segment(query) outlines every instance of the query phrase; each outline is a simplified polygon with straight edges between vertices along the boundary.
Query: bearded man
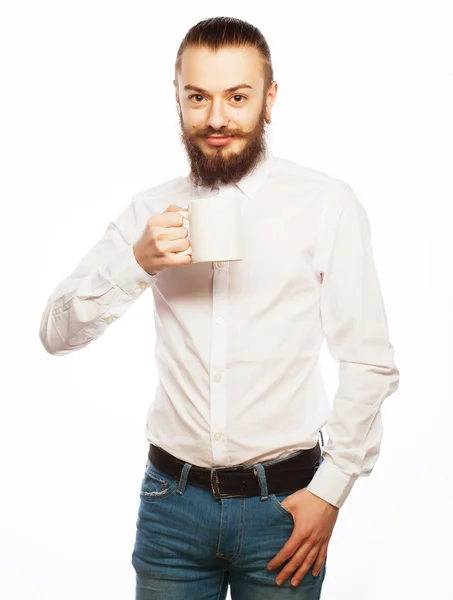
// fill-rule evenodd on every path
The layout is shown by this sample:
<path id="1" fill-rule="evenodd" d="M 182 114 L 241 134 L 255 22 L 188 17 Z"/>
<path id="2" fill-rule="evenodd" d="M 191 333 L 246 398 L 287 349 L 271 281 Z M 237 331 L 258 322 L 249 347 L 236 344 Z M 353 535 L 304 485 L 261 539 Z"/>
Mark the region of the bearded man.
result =
<path id="1" fill-rule="evenodd" d="M 69 276 L 55 288 L 42 317 L 40 335 L 46 351 L 57 356 L 81 349 L 100 337 L 148 287 L 152 290 L 156 336 L 155 358 L 159 379 L 145 428 L 149 447 L 142 481 L 132 564 L 136 571 L 136 600 L 224 600 L 230 587 L 232 600 L 290 599 L 319 600 L 325 575 L 328 546 L 338 514 L 358 477 L 370 474 L 377 459 L 382 435 L 381 404 L 398 387 L 399 379 L 371 247 L 369 221 L 363 206 L 348 183 L 322 172 L 272 154 L 265 139 L 277 93 L 268 43 L 256 27 L 239 19 L 220 17 L 202 21 L 189 30 L 177 51 L 174 85 L 182 139 L 190 167 L 189 173 L 136 194 Z M 225 196 L 240 202 L 245 242 L 242 261 L 192 262 L 188 229 L 180 212 L 199 196 L 214 202 Z M 339 366 L 339 386 L 330 410 L 318 363 L 323 340 Z M 325 424 L 330 440 L 324 445 L 321 431 Z"/>

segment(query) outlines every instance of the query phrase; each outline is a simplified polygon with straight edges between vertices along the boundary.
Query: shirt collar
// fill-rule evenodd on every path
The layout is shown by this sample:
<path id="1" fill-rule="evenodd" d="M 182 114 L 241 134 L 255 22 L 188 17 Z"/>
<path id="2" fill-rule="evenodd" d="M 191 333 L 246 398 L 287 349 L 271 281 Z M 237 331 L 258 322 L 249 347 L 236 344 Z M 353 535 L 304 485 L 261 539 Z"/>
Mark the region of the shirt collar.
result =
<path id="1" fill-rule="evenodd" d="M 219 187 L 210 189 L 196 185 L 197 192 L 200 197 L 207 197 L 220 188 L 221 190 L 238 187 L 247 197 L 250 200 L 255 199 L 265 180 L 272 169 L 275 161 L 275 157 L 268 147 L 268 149 L 265 156 L 254 169 L 254 170 L 246 175 L 236 184 L 225 184 L 221 183 Z"/>

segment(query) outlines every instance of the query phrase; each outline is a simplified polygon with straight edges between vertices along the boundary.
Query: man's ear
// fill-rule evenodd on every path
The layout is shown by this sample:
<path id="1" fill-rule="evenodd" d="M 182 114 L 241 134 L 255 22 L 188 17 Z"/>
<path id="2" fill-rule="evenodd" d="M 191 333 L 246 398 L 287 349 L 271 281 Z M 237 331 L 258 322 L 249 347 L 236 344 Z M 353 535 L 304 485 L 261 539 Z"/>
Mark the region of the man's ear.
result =
<path id="1" fill-rule="evenodd" d="M 273 81 L 269 89 L 266 101 L 266 115 L 265 120 L 267 124 L 271 124 L 271 111 L 276 99 L 278 89 L 278 85 L 276 81 Z"/>
<path id="2" fill-rule="evenodd" d="M 175 95 L 176 103 L 179 104 L 179 93 L 177 84 L 176 80 L 173 80 L 173 84 L 175 88 Z"/>

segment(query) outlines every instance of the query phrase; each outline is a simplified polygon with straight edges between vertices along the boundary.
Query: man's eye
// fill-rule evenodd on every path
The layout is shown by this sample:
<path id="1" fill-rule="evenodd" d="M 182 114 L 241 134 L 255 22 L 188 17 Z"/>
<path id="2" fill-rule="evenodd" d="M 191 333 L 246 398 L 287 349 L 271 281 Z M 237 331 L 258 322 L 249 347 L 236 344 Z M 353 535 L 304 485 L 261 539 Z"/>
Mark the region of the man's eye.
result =
<path id="1" fill-rule="evenodd" d="M 200 94 L 190 94 L 188 98 L 189 100 L 196 99 L 194 103 L 200 103 L 202 99 L 203 101 L 203 96 Z M 235 94 L 235 95 L 231 97 L 234 99 L 234 103 L 239 104 L 242 100 L 246 100 L 246 96 L 239 94 Z"/>

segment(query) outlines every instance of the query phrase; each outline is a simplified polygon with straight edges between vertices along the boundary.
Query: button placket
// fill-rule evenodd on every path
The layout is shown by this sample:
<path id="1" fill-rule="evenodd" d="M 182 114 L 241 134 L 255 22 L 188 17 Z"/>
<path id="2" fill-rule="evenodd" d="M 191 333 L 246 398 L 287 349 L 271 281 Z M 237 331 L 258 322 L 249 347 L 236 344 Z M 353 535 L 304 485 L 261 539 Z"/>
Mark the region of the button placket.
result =
<path id="1" fill-rule="evenodd" d="M 210 404 L 211 416 L 211 430 L 214 442 L 212 446 L 213 457 L 216 464 L 225 464 L 228 460 L 228 455 L 226 451 L 226 408 L 227 404 L 226 391 L 226 376 L 225 369 L 226 365 L 227 345 L 228 284 L 228 264 L 224 262 L 213 263 L 213 288 L 211 352 L 210 360 L 211 372 L 211 400 Z"/>

